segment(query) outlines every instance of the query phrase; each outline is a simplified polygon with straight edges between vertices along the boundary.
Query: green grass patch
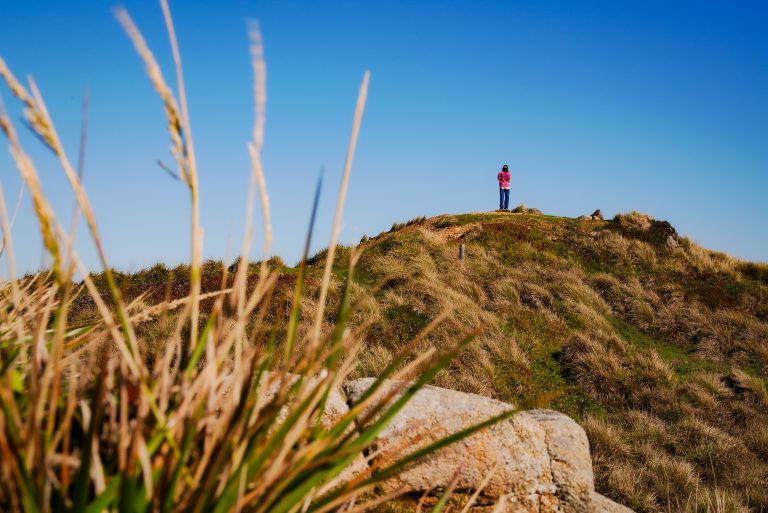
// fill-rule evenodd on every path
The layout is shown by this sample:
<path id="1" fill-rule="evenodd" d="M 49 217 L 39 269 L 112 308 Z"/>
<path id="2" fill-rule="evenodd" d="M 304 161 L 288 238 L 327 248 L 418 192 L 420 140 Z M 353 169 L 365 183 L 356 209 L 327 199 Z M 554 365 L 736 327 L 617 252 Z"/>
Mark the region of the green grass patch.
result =
<path id="1" fill-rule="evenodd" d="M 653 349 L 669 365 L 679 382 L 685 382 L 695 373 L 699 371 L 712 372 L 727 372 L 728 367 L 715 361 L 698 357 L 689 350 L 670 343 L 653 338 L 620 318 L 609 316 L 608 320 L 621 338 L 631 345 L 636 350 L 647 351 Z"/>
<path id="2" fill-rule="evenodd" d="M 768 263 L 746 262 L 742 262 L 737 265 L 737 270 L 744 276 L 749 279 L 760 282 L 765 285 L 768 285 Z"/>
<path id="3" fill-rule="evenodd" d="M 502 212 L 497 213 L 492 213 L 470 214 L 462 214 L 454 216 L 453 217 L 458 225 L 463 225 L 478 222 L 487 222 L 494 221 L 498 220 L 503 217 L 507 217 L 509 214 Z"/>
<path id="4" fill-rule="evenodd" d="M 403 304 L 390 307 L 384 311 L 384 317 L 388 320 L 389 330 L 390 340 L 403 344 L 410 341 L 424 329 L 428 325 L 430 320 L 428 316 L 417 311 L 411 306 L 407 304 Z"/>
<path id="5" fill-rule="evenodd" d="M 398 231 L 406 227 L 423 222 L 427 219 L 423 216 L 419 217 L 413 218 L 405 222 L 401 223 L 394 223 L 389 231 L 390 233 Z"/>
<path id="6" fill-rule="evenodd" d="M 760 283 L 755 281 L 739 281 L 734 274 L 718 272 L 699 272 L 692 276 L 680 274 L 677 278 L 687 296 L 690 296 L 699 300 L 711 309 L 726 308 L 740 308 L 743 298 L 748 295 L 757 295 L 760 291 Z"/>
<path id="7" fill-rule="evenodd" d="M 567 325 L 559 320 L 555 321 L 539 312 L 523 309 L 520 314 L 509 319 L 502 328 L 504 332 L 516 338 L 517 342 L 528 358 L 530 365 L 526 367 L 496 360 L 495 365 L 495 386 L 499 393 L 501 399 L 523 406 L 551 408 L 562 412 L 578 420 L 582 419 L 587 415 L 603 418 L 608 412 L 604 407 L 591 398 L 572 381 L 565 373 L 560 362 L 560 354 L 564 344 L 571 332 Z"/>
<path id="8" fill-rule="evenodd" d="M 620 233 L 625 237 L 640 240 L 648 243 L 658 248 L 665 247 L 668 237 L 677 237 L 677 232 L 668 221 L 651 220 L 649 228 L 644 230 L 629 225 L 616 220 L 607 221 L 607 226 L 611 229 Z"/>

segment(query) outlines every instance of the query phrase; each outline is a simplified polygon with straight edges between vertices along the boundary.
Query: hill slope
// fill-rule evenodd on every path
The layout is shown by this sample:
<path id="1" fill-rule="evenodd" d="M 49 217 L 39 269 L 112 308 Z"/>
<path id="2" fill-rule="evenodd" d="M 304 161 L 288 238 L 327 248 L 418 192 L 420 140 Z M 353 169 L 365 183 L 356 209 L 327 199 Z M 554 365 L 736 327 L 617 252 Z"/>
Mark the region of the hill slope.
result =
<path id="1" fill-rule="evenodd" d="M 721 253 L 711 252 L 678 235 L 670 224 L 634 212 L 605 222 L 545 216 L 522 209 L 525 213 L 481 213 L 416 219 L 360 243 L 357 249 L 340 247 L 334 267 L 336 289 L 329 301 L 337 301 L 352 251 L 363 250 L 354 277 L 353 294 L 360 307 L 353 324 L 370 323 L 353 377 L 371 376 L 385 367 L 395 353 L 444 311 L 448 318 L 422 342 L 422 351 L 449 343 L 471 331 L 479 333 L 476 342 L 438 376 L 435 384 L 522 404 L 558 409 L 576 419 L 589 434 L 599 492 L 639 511 L 768 511 L 768 265 L 739 261 Z M 182 296 L 188 291 L 187 268 L 169 270 L 160 265 L 132 275 L 118 275 L 118 282 L 129 300 L 147 292 L 147 303 Z M 272 259 L 281 272 L 272 321 L 277 332 L 283 330 L 297 270 Z M 325 253 L 310 259 L 303 313 L 305 329 L 313 317 Z M 220 288 L 224 265 L 209 261 L 203 268 L 203 291 Z M 160 321 L 143 324 L 138 335 L 150 346 L 160 330 L 170 329 Z M 86 295 L 73 311 L 74 321 L 86 321 L 94 309 Z M 465 259 L 459 259 L 459 244 L 466 245 Z"/>
<path id="2" fill-rule="evenodd" d="M 362 255 L 356 275 L 358 299 L 380 318 L 369 331 L 357 375 L 371 375 L 384 366 L 392 354 L 445 308 L 453 312 L 425 344 L 425 348 L 476 328 L 480 330 L 477 343 L 436 380 L 438 385 L 482 394 L 508 401 L 550 407 L 571 415 L 585 427 L 591 440 L 599 491 L 639 511 L 713 509 L 735 511 L 768 509 L 768 271 L 767 265 L 738 261 L 724 254 L 709 251 L 678 235 L 671 225 L 634 212 L 606 222 L 529 214 L 489 213 L 418 219 L 361 243 Z M 337 272 L 343 275 L 348 251 L 339 258 Z M 466 246 L 466 258 L 459 260 L 460 243 Z"/>

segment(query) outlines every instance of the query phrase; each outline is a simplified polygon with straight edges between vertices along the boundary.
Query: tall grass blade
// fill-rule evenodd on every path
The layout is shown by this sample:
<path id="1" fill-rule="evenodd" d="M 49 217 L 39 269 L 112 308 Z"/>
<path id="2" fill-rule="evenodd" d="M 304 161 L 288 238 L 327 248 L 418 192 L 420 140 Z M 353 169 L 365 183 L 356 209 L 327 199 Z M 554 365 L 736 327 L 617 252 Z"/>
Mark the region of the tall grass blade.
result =
<path id="1" fill-rule="evenodd" d="M 299 266 L 292 304 L 292 308 L 287 328 L 285 354 L 284 361 L 288 362 L 290 357 L 293 353 L 296 343 L 297 334 L 303 289 L 306 277 L 306 266 L 316 219 L 323 179 L 323 173 L 321 172 L 318 178 L 314 194 L 310 219 L 301 260 Z"/>
<path id="2" fill-rule="evenodd" d="M 352 164 L 367 96 L 370 72 L 366 71 L 360 86 L 347 153 L 345 160 L 343 175 L 338 196 L 331 237 L 327 252 L 317 311 L 315 317 L 311 341 L 313 347 L 320 342 L 320 331 L 325 310 L 325 306 L 338 237 L 340 233 L 341 222 Z"/>

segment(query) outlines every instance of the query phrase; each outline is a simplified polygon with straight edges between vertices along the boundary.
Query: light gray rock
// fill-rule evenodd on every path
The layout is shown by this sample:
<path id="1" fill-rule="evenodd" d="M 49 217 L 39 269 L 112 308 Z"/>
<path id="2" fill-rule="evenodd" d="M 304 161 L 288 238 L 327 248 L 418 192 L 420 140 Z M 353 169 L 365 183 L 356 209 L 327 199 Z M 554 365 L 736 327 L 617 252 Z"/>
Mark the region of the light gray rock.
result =
<path id="1" fill-rule="evenodd" d="M 544 431 L 553 479 L 557 490 L 556 494 L 562 505 L 564 511 L 588 511 L 591 505 L 594 488 L 594 478 L 588 440 L 585 432 L 578 424 L 569 417 L 561 413 L 550 410 L 528 410 L 520 414 L 529 416 L 536 420 Z"/>
<path id="2" fill-rule="evenodd" d="M 494 425 L 406 467 L 399 475 L 388 480 L 384 485 L 385 490 L 403 489 L 414 492 L 423 492 L 447 486 L 458 473 L 457 489 L 476 490 L 490 473 L 494 472 L 482 494 L 499 502 L 496 512 L 574 513 L 581 512 L 610 513 L 632 513 L 628 509 L 596 493 L 588 440 L 582 428 L 566 415 L 551 410 L 530 410 L 520 412 L 509 419 Z M 431 386 L 419 390 L 375 440 L 373 465 L 383 467 L 444 437 L 514 408 L 509 404 L 480 396 Z M 373 377 L 346 382 L 343 386 L 350 404 L 357 402 L 373 383 Z M 387 380 L 383 386 L 388 391 L 408 384 Z"/>
<path id="3" fill-rule="evenodd" d="M 406 467 L 401 473 L 384 484 L 386 490 L 405 489 L 411 491 L 424 491 L 447 486 L 458 472 L 457 489 L 476 489 L 495 468 L 495 473 L 483 491 L 485 495 L 493 497 L 509 494 L 510 510 L 539 513 L 564 511 L 556 495 L 557 489 L 553 478 L 545 432 L 533 416 L 518 414 L 503 422 L 494 425 Z M 512 409 L 512 405 L 479 396 L 430 386 L 426 386 L 418 392 L 384 430 L 378 435 L 373 448 L 377 453 L 373 464 L 385 466 L 444 437 Z M 344 387 L 350 401 L 356 402 L 373 382 L 372 377 L 347 382 Z M 398 386 L 398 382 L 388 382 L 383 386 L 390 387 Z"/>

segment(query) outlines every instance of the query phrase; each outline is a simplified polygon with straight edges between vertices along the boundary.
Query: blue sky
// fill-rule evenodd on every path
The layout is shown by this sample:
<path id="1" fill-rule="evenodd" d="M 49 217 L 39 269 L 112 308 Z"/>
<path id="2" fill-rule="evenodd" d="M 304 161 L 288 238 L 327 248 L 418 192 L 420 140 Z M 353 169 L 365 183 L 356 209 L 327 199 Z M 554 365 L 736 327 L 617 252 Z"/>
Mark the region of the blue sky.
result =
<path id="1" fill-rule="evenodd" d="M 344 218 L 342 241 L 352 243 L 412 217 L 495 209 L 498 196 L 495 175 L 501 164 L 509 163 L 513 176 L 511 204 L 525 203 L 551 214 L 575 216 L 600 208 L 607 215 L 636 209 L 670 221 L 678 230 L 708 247 L 752 260 L 768 260 L 768 200 L 768 5 L 764 2 L 577 1 L 432 1 L 344 2 L 312 1 L 189 1 L 171 3 L 182 52 L 200 172 L 206 259 L 232 256 L 240 245 L 249 168 L 245 146 L 254 120 L 246 20 L 258 18 L 263 32 L 268 71 L 267 126 L 263 156 L 272 205 L 275 253 L 292 263 L 300 254 L 316 178 L 322 167 L 326 175 L 314 249 L 326 245 L 358 87 L 364 70 L 371 69 L 371 85 Z M 70 2 L 0 0 L 0 53 L 17 75 L 35 77 L 73 159 L 77 155 L 82 87 L 90 89 L 90 128 L 84 181 L 95 207 L 111 264 L 123 270 L 136 270 L 160 260 L 173 265 L 188 260 L 188 196 L 186 190 L 157 167 L 156 160 L 170 161 L 162 109 L 143 72 L 143 66 L 112 15 L 112 2 L 92 1 Z M 143 1 L 124 2 L 172 81 L 172 64 L 159 4 Z M 46 190 L 58 212 L 68 220 L 74 199 L 53 160 L 26 133 L 24 141 L 37 163 Z M 45 265 L 30 204 L 23 204 L 13 231 L 19 267 L 26 271 Z M 20 180 L 6 152 L 0 153 L 0 178 L 8 204 L 14 204 Z M 88 265 L 96 266 L 95 256 L 83 229 L 78 246 Z M 6 107 L 17 120 L 20 110 L 4 87 L 0 89 Z"/>

